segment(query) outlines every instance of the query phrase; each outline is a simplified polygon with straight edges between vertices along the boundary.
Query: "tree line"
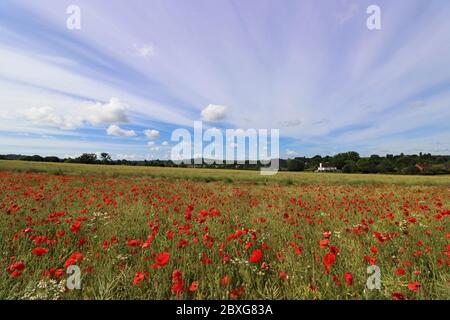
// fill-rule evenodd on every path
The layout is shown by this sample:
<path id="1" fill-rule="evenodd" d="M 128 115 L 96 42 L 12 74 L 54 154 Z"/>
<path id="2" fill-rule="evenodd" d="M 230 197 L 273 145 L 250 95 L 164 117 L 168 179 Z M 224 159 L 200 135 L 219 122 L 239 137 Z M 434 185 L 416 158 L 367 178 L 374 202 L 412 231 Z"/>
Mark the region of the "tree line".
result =
<path id="1" fill-rule="evenodd" d="M 429 153 L 422 153 L 410 155 L 406 155 L 402 153 L 398 155 L 388 154 L 384 156 L 372 155 L 369 157 L 361 157 L 355 150 L 343 153 L 339 153 L 333 156 L 325 156 L 317 155 L 313 157 L 298 157 L 290 159 L 279 159 L 280 170 L 285 171 L 316 171 L 321 162 L 324 166 L 336 167 L 338 172 L 349 173 L 386 173 L 409 174 L 446 174 L 450 173 L 450 156 L 432 155 Z M 257 170 L 264 166 L 259 161 L 255 164 L 249 163 L 249 161 L 242 163 L 206 164 L 203 160 L 203 164 L 194 164 L 193 158 L 190 163 L 177 165 L 170 160 L 113 160 L 111 156 L 107 153 L 102 153 L 98 155 L 94 153 L 84 153 L 77 158 L 61 158 L 54 156 L 50 156 L 44 157 L 37 155 L 32 156 L 11 154 L 7 155 L 0 155 L 0 159 L 45 162 L 57 162 L 89 164 L 121 165 L 144 166 L 173 167 L 190 167 L 213 168 Z"/>

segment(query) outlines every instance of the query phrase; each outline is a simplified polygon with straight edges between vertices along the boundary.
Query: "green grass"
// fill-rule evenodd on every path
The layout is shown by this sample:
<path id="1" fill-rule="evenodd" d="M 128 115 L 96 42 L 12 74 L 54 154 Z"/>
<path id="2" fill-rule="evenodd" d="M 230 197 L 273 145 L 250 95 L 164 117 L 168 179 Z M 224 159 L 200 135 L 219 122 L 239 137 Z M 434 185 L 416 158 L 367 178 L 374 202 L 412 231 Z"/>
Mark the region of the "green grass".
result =
<path id="1" fill-rule="evenodd" d="M 0 170 L 14 171 L 36 173 L 46 173 L 58 175 L 90 175 L 113 177 L 161 177 L 169 179 L 186 179 L 194 181 L 200 181 L 209 182 L 213 181 L 240 182 L 247 182 L 259 184 L 270 183 L 276 183 L 290 185 L 309 184 L 314 183 L 318 184 L 322 183 L 329 184 L 363 184 L 378 185 L 387 184 L 410 185 L 423 185 L 450 186 L 450 175 L 428 176 L 416 176 L 373 174 L 353 174 L 331 173 L 296 172 L 279 172 L 273 176 L 262 176 L 259 171 L 220 169 L 180 168 L 171 168 L 131 166 L 90 165 L 82 164 L 50 163 L 0 160 Z"/>

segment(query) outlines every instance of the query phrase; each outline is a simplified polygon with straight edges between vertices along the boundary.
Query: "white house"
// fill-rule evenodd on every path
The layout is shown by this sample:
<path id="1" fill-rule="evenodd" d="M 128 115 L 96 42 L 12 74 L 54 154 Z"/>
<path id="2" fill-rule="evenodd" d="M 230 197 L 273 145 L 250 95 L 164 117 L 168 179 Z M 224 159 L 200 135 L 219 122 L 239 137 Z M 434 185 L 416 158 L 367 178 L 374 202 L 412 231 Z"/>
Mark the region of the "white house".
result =
<path id="1" fill-rule="evenodd" d="M 337 168 L 332 166 L 326 165 L 327 164 L 323 165 L 324 164 L 320 163 L 318 169 L 317 168 L 316 172 L 332 172 L 337 171 Z"/>

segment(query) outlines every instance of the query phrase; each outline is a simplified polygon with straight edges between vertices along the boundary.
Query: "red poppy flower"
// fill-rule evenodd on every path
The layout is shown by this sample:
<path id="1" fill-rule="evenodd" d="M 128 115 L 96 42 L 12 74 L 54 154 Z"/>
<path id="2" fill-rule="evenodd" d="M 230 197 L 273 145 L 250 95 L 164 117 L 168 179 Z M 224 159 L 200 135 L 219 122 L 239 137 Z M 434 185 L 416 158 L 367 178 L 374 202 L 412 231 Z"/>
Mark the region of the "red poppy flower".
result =
<path id="1" fill-rule="evenodd" d="M 257 263 L 262 260 L 263 255 L 261 250 L 259 249 L 257 249 L 253 251 L 249 259 L 250 263 Z"/>
<path id="2" fill-rule="evenodd" d="M 142 272 L 137 272 L 135 275 L 133 282 L 133 284 L 137 286 L 138 285 L 145 279 L 145 274 Z"/>
<path id="3" fill-rule="evenodd" d="M 399 292 L 395 292 L 391 295 L 392 299 L 397 300 L 405 300 L 405 296 L 401 293 Z"/>
<path id="4" fill-rule="evenodd" d="M 221 284 L 224 286 L 228 285 L 230 281 L 230 279 L 228 275 L 225 275 L 221 280 Z"/>
<path id="5" fill-rule="evenodd" d="M 408 285 L 408 289 L 414 292 L 418 292 L 419 291 L 421 286 L 419 282 L 412 282 L 414 283 L 409 283 Z"/>
<path id="6" fill-rule="evenodd" d="M 13 278 L 17 278 L 21 276 L 23 274 L 19 271 L 16 270 L 14 271 L 9 275 Z"/>
<path id="7" fill-rule="evenodd" d="M 132 240 L 127 240 L 126 243 L 128 247 L 133 247 L 140 246 L 141 244 L 141 240 L 139 239 L 130 239 Z"/>
<path id="8" fill-rule="evenodd" d="M 59 268 L 61 269 L 56 269 L 54 275 L 55 273 L 55 275 L 57 279 L 61 279 L 61 278 L 64 274 L 64 272 L 65 274 L 64 269 Z"/>
<path id="9" fill-rule="evenodd" d="M 49 249 L 41 247 L 37 247 L 32 250 L 33 255 L 40 257 L 41 256 L 47 253 Z"/>
<path id="10" fill-rule="evenodd" d="M 233 288 L 230 292 L 230 296 L 231 298 L 235 298 L 243 295 L 244 293 L 244 288 L 242 285 L 238 291 L 236 288 Z"/>
<path id="11" fill-rule="evenodd" d="M 375 257 L 371 257 L 366 255 L 365 257 L 364 255 L 364 260 L 372 265 L 376 265 L 377 258 Z"/>
<path id="12" fill-rule="evenodd" d="M 279 272 L 279 278 L 283 281 L 287 280 L 288 277 L 288 273 L 284 272 Z"/>
<path id="13" fill-rule="evenodd" d="M 171 291 L 177 295 L 177 296 L 181 294 L 183 292 L 184 288 L 184 284 L 182 278 L 182 274 L 180 270 L 177 269 L 173 271 L 172 276 L 172 286 Z"/>
<path id="14" fill-rule="evenodd" d="M 112 236 L 111 239 L 111 243 L 114 244 L 118 244 L 119 242 L 119 241 L 116 236 Z"/>
<path id="15" fill-rule="evenodd" d="M 170 259 L 170 255 L 168 252 L 164 252 L 159 254 L 156 256 L 156 261 L 152 266 L 152 268 L 156 268 L 165 266 L 169 261 Z"/>
<path id="16" fill-rule="evenodd" d="M 147 240 L 142 246 L 141 245 L 142 249 L 146 249 L 146 248 L 150 247 L 151 244 L 153 240 L 153 238 L 150 234 L 147 238 Z"/>
<path id="17" fill-rule="evenodd" d="M 10 265 L 7 269 L 7 271 L 11 272 L 18 271 L 23 271 L 25 269 L 25 265 L 21 261 L 17 261 Z"/>
<path id="18" fill-rule="evenodd" d="M 74 265 L 77 263 L 82 261 L 84 257 L 81 252 L 76 251 L 78 252 L 74 252 L 66 261 L 64 265 L 66 269 L 67 268 L 72 265 Z"/>
<path id="19" fill-rule="evenodd" d="M 328 246 L 329 240 L 327 239 L 322 239 L 322 241 L 321 239 L 319 243 L 320 247 L 320 248 L 324 248 L 324 247 Z"/>
<path id="20" fill-rule="evenodd" d="M 166 236 L 170 239 L 172 239 L 174 236 L 174 232 L 172 230 L 168 230 L 166 234 Z"/>
<path id="21" fill-rule="evenodd" d="M 80 232 L 81 226 L 81 225 L 80 221 L 76 221 L 75 223 L 70 226 L 70 228 L 72 231 L 72 232 L 76 234 Z"/>
<path id="22" fill-rule="evenodd" d="M 191 292 L 195 292 L 198 289 L 199 283 L 198 281 L 193 281 L 189 287 L 189 291 Z"/>
<path id="23" fill-rule="evenodd" d="M 334 253 L 330 252 L 331 253 L 326 253 L 323 260 L 324 265 L 326 269 L 326 272 L 329 273 L 331 269 L 331 266 L 334 264 L 336 257 Z"/>
<path id="24" fill-rule="evenodd" d="M 187 240 L 183 238 L 182 239 L 181 238 L 177 244 L 177 248 L 182 248 L 186 247 L 189 243 L 188 240 Z"/>
<path id="25" fill-rule="evenodd" d="M 337 284 L 335 285 L 341 286 L 341 280 L 335 275 L 333 275 L 333 281 Z"/>
<path id="26" fill-rule="evenodd" d="M 351 286 L 353 283 L 353 277 L 352 273 L 348 272 L 347 272 L 344 274 L 347 285 Z"/>
<path id="27" fill-rule="evenodd" d="M 396 274 L 400 276 L 405 275 L 406 273 L 404 269 L 403 268 L 399 268 L 396 270 Z"/>

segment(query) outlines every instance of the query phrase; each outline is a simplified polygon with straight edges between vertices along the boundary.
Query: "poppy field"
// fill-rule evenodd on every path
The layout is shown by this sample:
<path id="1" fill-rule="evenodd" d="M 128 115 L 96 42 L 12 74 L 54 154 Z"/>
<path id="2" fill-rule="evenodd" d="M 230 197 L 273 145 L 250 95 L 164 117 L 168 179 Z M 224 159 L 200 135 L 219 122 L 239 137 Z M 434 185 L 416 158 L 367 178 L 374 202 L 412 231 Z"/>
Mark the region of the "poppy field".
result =
<path id="1" fill-rule="evenodd" d="M 0 299 L 357 299 L 450 299 L 450 177 L 440 177 L 435 184 L 431 176 L 425 184 L 406 177 L 389 177 L 390 182 L 366 183 L 352 183 L 352 175 L 331 174 L 331 182 L 319 174 L 307 176 L 307 183 L 300 183 L 302 175 L 286 183 L 280 180 L 202 179 L 183 178 L 181 168 L 177 177 L 165 176 L 162 168 L 159 175 L 143 176 L 91 174 L 73 174 L 7 170 L 0 171 Z M 67 283 L 70 266 L 80 267 L 81 289 L 68 289 Z M 379 267 L 381 285 L 379 289 L 368 288 L 367 280 L 371 275 L 366 269 L 372 265 Z M 400 179 L 410 179 L 406 184 Z"/>

